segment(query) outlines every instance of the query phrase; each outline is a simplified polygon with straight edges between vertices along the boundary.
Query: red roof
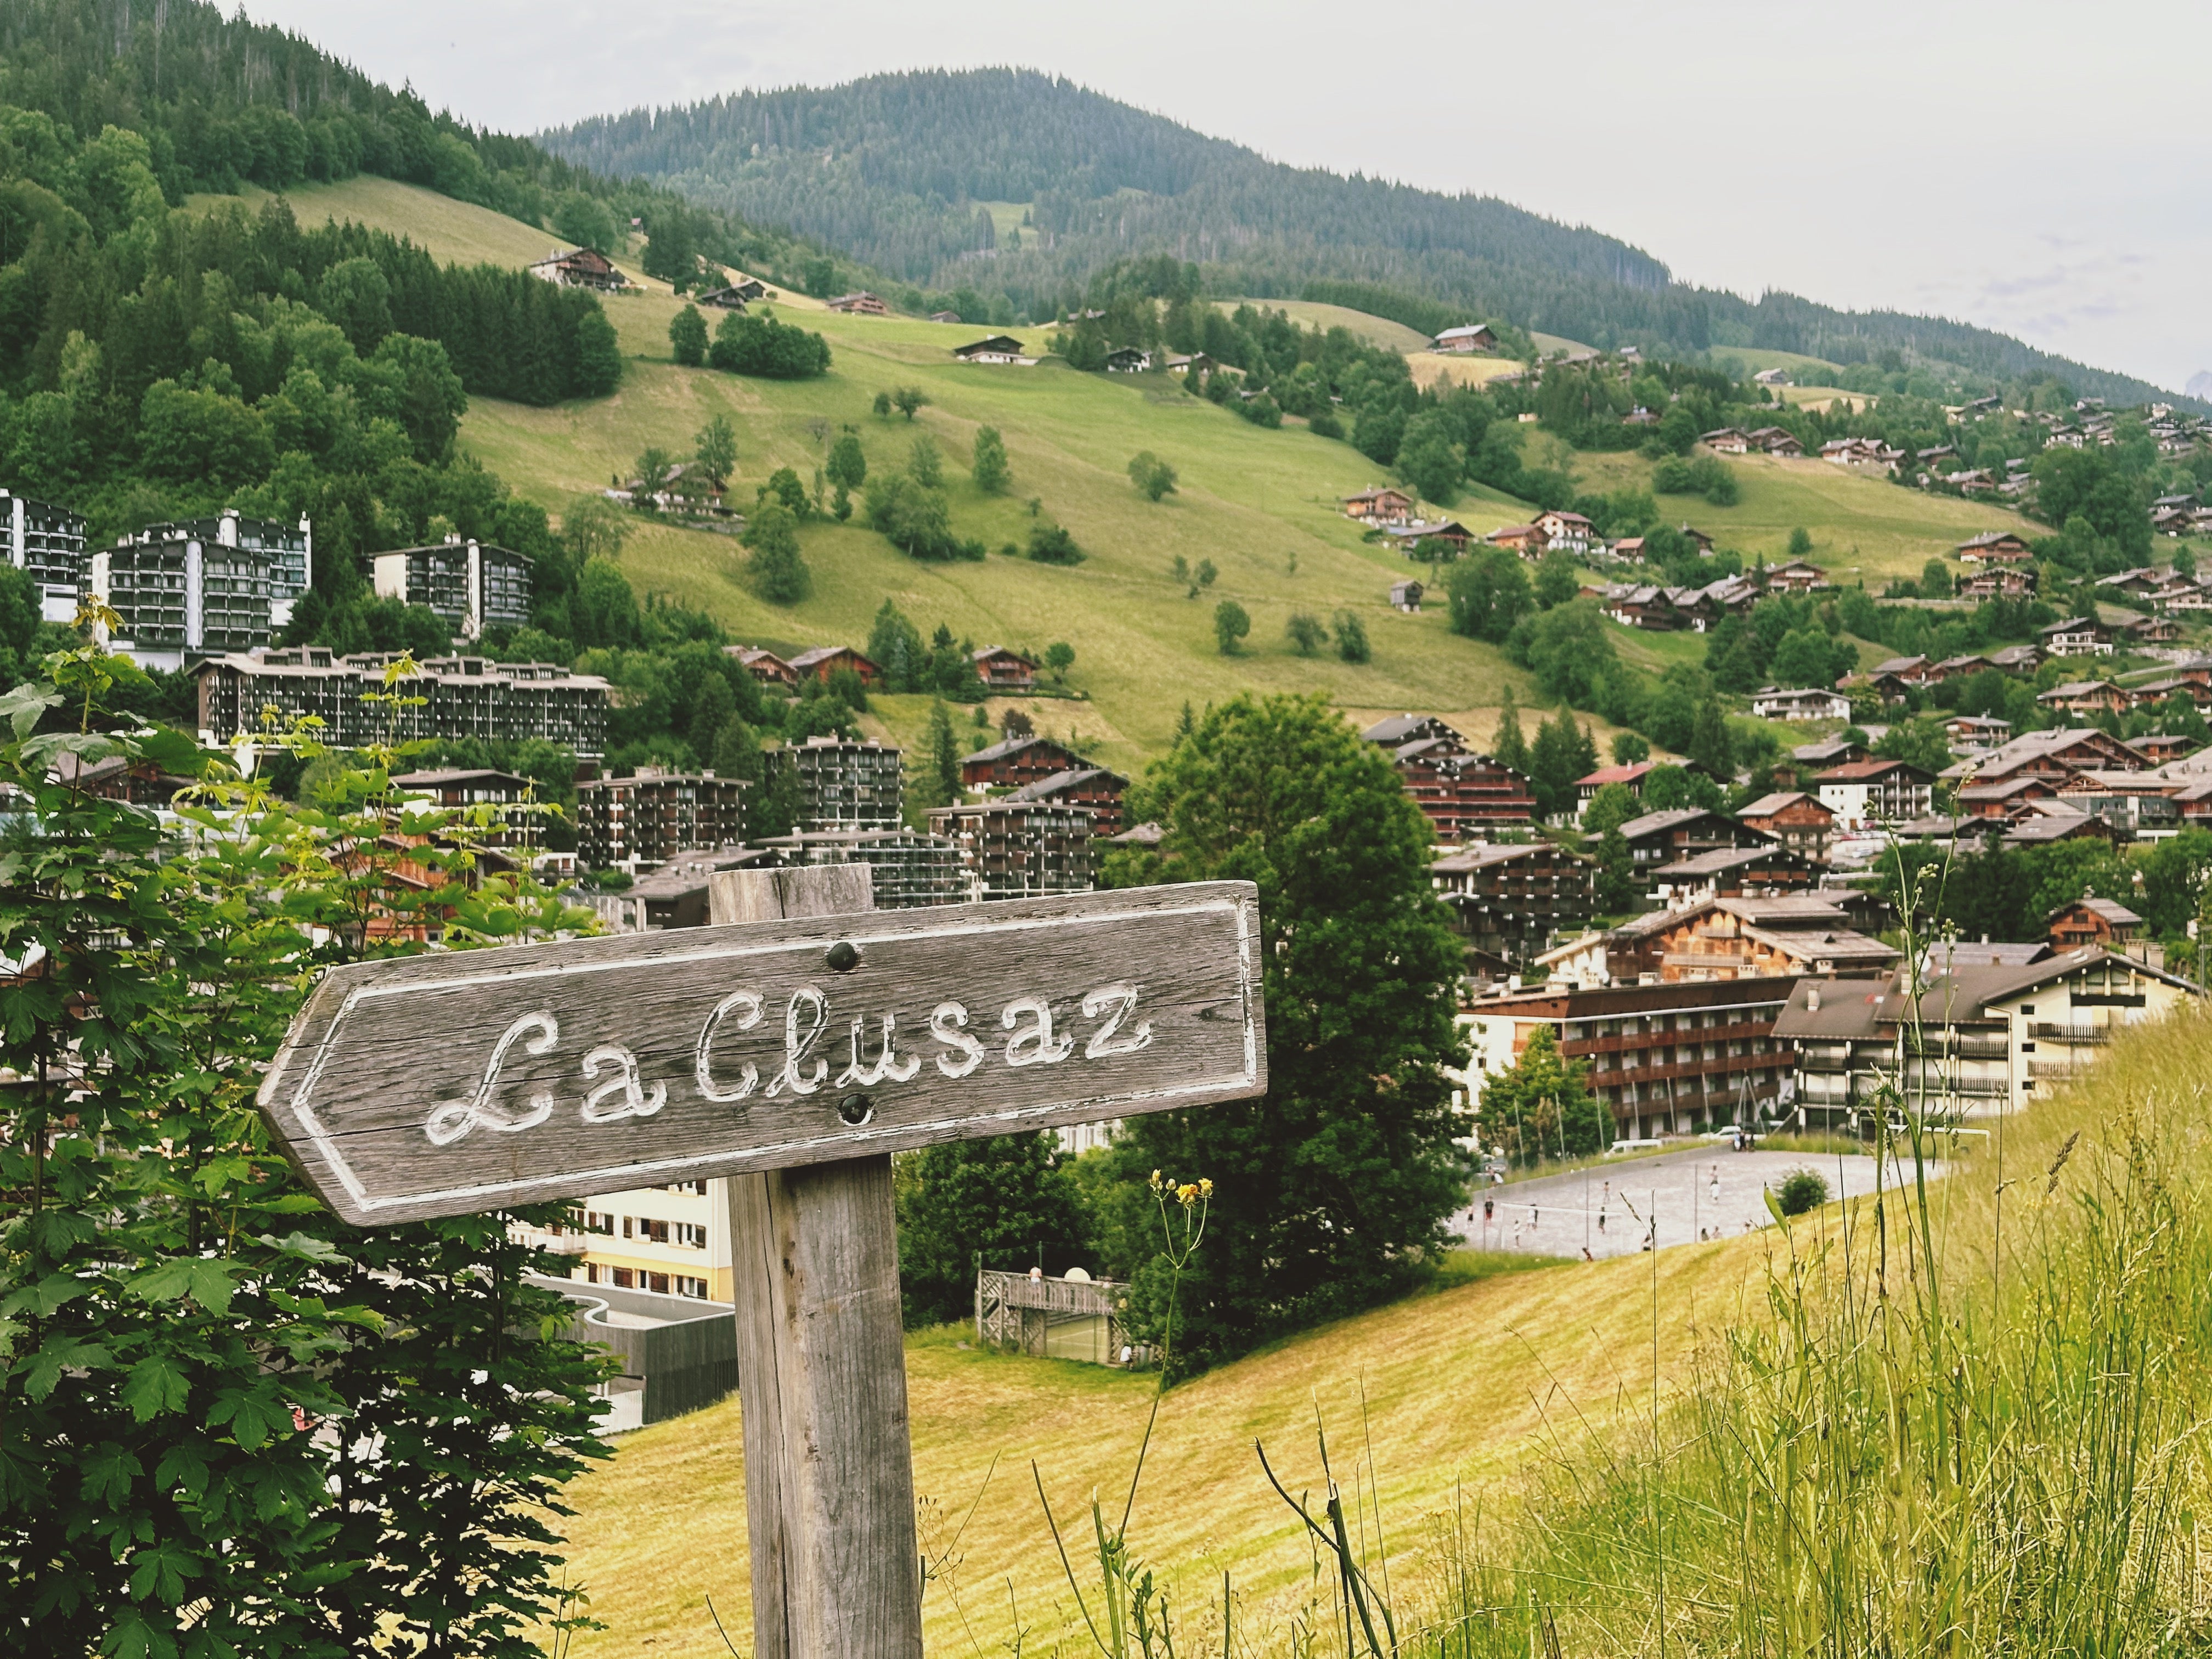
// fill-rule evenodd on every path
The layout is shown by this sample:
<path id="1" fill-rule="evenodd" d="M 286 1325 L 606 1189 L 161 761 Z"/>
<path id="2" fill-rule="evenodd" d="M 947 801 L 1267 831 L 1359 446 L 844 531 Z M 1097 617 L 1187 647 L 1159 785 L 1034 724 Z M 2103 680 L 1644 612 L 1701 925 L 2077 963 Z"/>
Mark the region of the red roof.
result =
<path id="1" fill-rule="evenodd" d="M 1642 762 L 1631 764 L 1604 768 L 1577 781 L 1577 787 L 1601 787 L 1612 783 L 1633 783 L 1652 769 L 1657 763 Z"/>

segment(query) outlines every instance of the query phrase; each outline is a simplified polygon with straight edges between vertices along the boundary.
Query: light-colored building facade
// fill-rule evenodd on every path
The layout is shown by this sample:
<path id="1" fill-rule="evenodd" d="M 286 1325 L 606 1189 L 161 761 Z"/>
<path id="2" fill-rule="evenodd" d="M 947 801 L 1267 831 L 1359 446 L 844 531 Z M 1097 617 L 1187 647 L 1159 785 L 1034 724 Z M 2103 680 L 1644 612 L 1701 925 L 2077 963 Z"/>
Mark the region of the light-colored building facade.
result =
<path id="1" fill-rule="evenodd" d="M 1797 1075 L 1796 1097 L 1805 1126 L 1859 1128 L 1870 1115 L 1905 1108 L 1943 1120 L 1983 1117 L 2021 1109 L 2036 1093 L 2087 1071 L 2122 1030 L 2164 1018 L 2197 994 L 2188 981 L 2096 947 L 2081 948 L 2021 964 L 2015 947 L 1999 947 L 1978 957 L 1976 946 L 1961 943 L 1933 952 L 1916 1000 L 1905 969 L 1878 978 L 1805 981 L 1797 987 L 1774 1030 L 1794 1050 Z"/>

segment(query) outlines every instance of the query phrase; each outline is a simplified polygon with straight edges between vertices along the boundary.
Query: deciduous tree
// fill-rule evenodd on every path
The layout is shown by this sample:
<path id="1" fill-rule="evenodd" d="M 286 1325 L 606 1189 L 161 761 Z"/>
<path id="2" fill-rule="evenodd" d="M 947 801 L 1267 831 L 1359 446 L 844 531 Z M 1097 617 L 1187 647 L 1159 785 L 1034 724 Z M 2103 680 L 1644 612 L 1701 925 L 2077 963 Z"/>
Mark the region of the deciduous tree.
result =
<path id="1" fill-rule="evenodd" d="M 1158 857 L 1116 857 L 1114 880 L 1243 878 L 1258 884 L 1271 1087 L 1264 1098 L 1132 1118 L 1109 1151 L 1119 1224 L 1109 1224 L 1116 1277 L 1136 1276 L 1142 1313 L 1158 1314 L 1157 1233 L 1143 1225 L 1150 1171 L 1214 1181 L 1212 1224 L 1183 1287 L 1177 1347 L 1185 1367 L 1214 1364 L 1280 1333 L 1373 1303 L 1423 1276 L 1447 1243 L 1445 1220 L 1462 1200 L 1467 1170 L 1454 1138 L 1463 1132 L 1443 1068 L 1462 1056 L 1453 1020 L 1461 952 L 1428 878 L 1430 826 L 1402 790 L 1387 757 L 1360 739 L 1323 698 L 1245 696 L 1209 710 L 1132 795 L 1132 813 L 1167 827 Z"/>

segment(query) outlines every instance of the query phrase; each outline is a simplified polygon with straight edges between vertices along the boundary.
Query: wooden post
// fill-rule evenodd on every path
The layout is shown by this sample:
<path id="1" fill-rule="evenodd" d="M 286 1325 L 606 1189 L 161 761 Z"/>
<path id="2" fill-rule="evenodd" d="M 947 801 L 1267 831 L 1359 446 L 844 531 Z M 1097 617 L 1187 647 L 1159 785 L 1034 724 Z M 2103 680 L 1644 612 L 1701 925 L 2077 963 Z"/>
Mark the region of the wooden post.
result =
<path id="1" fill-rule="evenodd" d="M 730 1229 L 747 1492 L 756 1659 L 921 1659 L 920 1578 L 890 1162 L 882 1155 L 729 1176 Z M 719 872 L 709 880 L 710 920 L 714 925 L 863 912 L 872 909 L 872 872 L 867 866 L 833 866 L 781 871 Z"/>

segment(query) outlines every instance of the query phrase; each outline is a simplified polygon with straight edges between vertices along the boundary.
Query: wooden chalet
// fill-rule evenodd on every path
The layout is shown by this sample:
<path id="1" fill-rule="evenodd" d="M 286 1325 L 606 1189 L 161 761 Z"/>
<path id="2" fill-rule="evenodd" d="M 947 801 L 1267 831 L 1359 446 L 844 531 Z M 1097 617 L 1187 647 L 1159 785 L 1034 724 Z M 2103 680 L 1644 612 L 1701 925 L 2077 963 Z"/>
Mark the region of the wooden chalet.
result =
<path id="1" fill-rule="evenodd" d="M 836 670 L 848 668 L 858 673 L 865 687 L 871 690 L 880 689 L 884 680 L 882 668 L 852 647 L 838 646 L 815 647 L 790 659 L 790 666 L 800 676 L 811 674 L 825 683 Z"/>
<path id="2" fill-rule="evenodd" d="M 1684 521 L 1677 526 L 1678 533 L 1694 544 L 1700 556 L 1708 556 L 1714 551 L 1715 538 Z"/>
<path id="3" fill-rule="evenodd" d="M 1833 585 L 1821 568 L 1806 561 L 1800 559 L 1766 568 L 1763 574 L 1765 586 L 1773 592 L 1802 593 L 1829 590 Z"/>
<path id="4" fill-rule="evenodd" d="M 1486 323 L 1448 328 L 1432 339 L 1431 349 L 1438 352 L 1458 353 L 1495 350 L 1499 342 L 1492 331 Z"/>
<path id="5" fill-rule="evenodd" d="M 2099 681 L 2076 681 L 2054 686 L 2039 694 L 2036 700 L 2040 706 L 2073 714 L 2118 714 L 2126 712 L 2133 701 L 2128 690 L 2112 683 Z"/>
<path id="6" fill-rule="evenodd" d="M 1038 665 L 1018 652 L 996 645 L 979 648 L 970 653 L 970 660 L 983 684 L 995 691 L 1028 692 L 1035 690 Z"/>
<path id="7" fill-rule="evenodd" d="M 1395 609 L 1407 614 L 1419 614 L 1425 592 L 1422 583 L 1417 580 L 1408 579 L 1392 585 L 1389 590 L 1390 603 Z"/>
<path id="8" fill-rule="evenodd" d="M 1955 545 L 1954 553 L 1961 562 L 1972 564 L 2016 564 L 2028 562 L 2034 556 L 2023 537 L 2011 531 L 1992 531 L 1978 535 Z"/>
<path id="9" fill-rule="evenodd" d="M 733 310 L 744 310 L 749 303 L 773 297 L 767 286 L 757 279 L 742 277 L 724 287 L 703 292 L 697 296 L 699 304 Z"/>
<path id="10" fill-rule="evenodd" d="M 2179 733 L 2148 733 L 2128 741 L 2126 745 L 2142 754 L 2150 765 L 2155 767 L 2196 753 L 2199 746 L 2195 739 Z"/>
<path id="11" fill-rule="evenodd" d="M 1701 434 L 1698 441 L 1711 449 L 1720 453 L 1743 454 L 1747 453 L 1751 446 L 1749 435 L 1739 428 L 1729 427 Z"/>
<path id="12" fill-rule="evenodd" d="M 2172 643 L 2179 638 L 2180 625 L 2170 617 L 2149 616 L 2135 618 L 2119 627 L 2118 633 L 2131 646 Z"/>
<path id="13" fill-rule="evenodd" d="M 1522 559 L 1533 561 L 1540 559 L 1550 547 L 1550 537 L 1539 523 L 1503 526 L 1488 533 L 1484 538 L 1488 544 L 1511 551 Z"/>
<path id="14" fill-rule="evenodd" d="M 1586 516 L 1565 510 L 1551 510 L 1540 514 L 1534 523 L 1546 538 L 1546 551 L 1556 547 L 1576 556 L 1587 552 L 1597 538 L 1595 526 Z"/>
<path id="15" fill-rule="evenodd" d="M 1421 737 L 1395 747 L 1393 757 L 1401 786 L 1431 823 L 1440 841 L 1458 842 L 1494 827 L 1528 823 L 1535 811 L 1533 793 L 1527 775 L 1487 755 L 1473 752 L 1455 737 Z"/>
<path id="16" fill-rule="evenodd" d="M 963 320 L 957 311 L 940 310 L 928 313 L 927 320 L 935 324 L 957 325 Z"/>
<path id="17" fill-rule="evenodd" d="M 1785 458 L 1802 457 L 1804 452 L 1801 441 L 1792 434 L 1781 427 L 1770 426 L 1756 429 L 1747 434 L 1749 447 L 1771 455 Z"/>
<path id="18" fill-rule="evenodd" d="M 759 682 L 796 690 L 799 682 L 799 672 L 789 662 L 763 648 L 738 645 L 723 647 L 725 653 L 733 658 Z"/>
<path id="19" fill-rule="evenodd" d="M 2075 616 L 2038 629 L 2038 640 L 2049 656 L 2065 657 L 2111 654 L 2113 647 L 2112 630 L 2094 616 Z"/>
<path id="20" fill-rule="evenodd" d="M 1753 694 L 1752 712 L 1756 718 L 1790 721 L 1803 721 L 1828 719 L 1848 720 L 1851 712 L 1849 696 L 1822 688 L 1783 688 L 1769 685 Z"/>
<path id="21" fill-rule="evenodd" d="M 1693 618 L 1685 615 L 1672 596 L 1674 590 L 1651 584 L 1616 584 L 1607 586 L 1599 601 L 1606 617 L 1623 626 L 1650 631 L 1680 631 L 1692 627 Z"/>
<path id="22" fill-rule="evenodd" d="M 1988 653 L 1990 665 L 2008 673 L 2017 674 L 2032 674 L 2038 671 L 2045 659 L 2045 653 L 2039 646 L 2033 644 L 2021 644 L 1999 648 Z"/>
<path id="23" fill-rule="evenodd" d="M 1037 360 L 1028 354 L 1024 343 L 1010 335 L 994 335 L 952 349 L 951 354 L 963 363 L 1032 366 Z"/>
<path id="24" fill-rule="evenodd" d="M 2085 946 L 2098 946 L 2123 953 L 2143 921 L 2140 915 L 2119 902 L 2085 894 L 2083 897 L 2053 909 L 2046 918 L 2051 942 L 2055 950 L 2062 951 Z"/>
<path id="25" fill-rule="evenodd" d="M 565 252 L 556 250 L 547 258 L 529 266 L 530 274 L 558 285 L 580 287 L 602 292 L 619 292 L 631 286 L 627 277 L 605 256 L 593 248 L 581 247 Z"/>
<path id="26" fill-rule="evenodd" d="M 1102 768 L 1079 767 L 1064 770 L 1016 788 L 1005 799 L 1016 801 L 1038 801 L 1091 809 L 1095 836 L 1118 836 L 1122 830 L 1122 803 L 1130 781 Z"/>
<path id="27" fill-rule="evenodd" d="M 1387 486 L 1376 486 L 1340 500 L 1340 507 L 1345 517 L 1376 525 L 1401 525 L 1413 521 L 1417 506 L 1415 498 L 1404 490 Z"/>
<path id="28" fill-rule="evenodd" d="M 2024 774 L 1995 783 L 1974 783 L 1959 790 L 1955 797 L 1960 814 L 1968 817 L 2008 819 L 2025 816 L 2037 801 L 2057 799 L 2061 784 L 2073 775 Z"/>
<path id="29" fill-rule="evenodd" d="M 1400 525 L 1383 526 L 1384 532 L 1410 556 L 1425 559 L 1453 560 L 1463 555 L 1474 538 L 1472 532 L 1455 521 L 1424 522 L 1416 520 Z"/>
<path id="30" fill-rule="evenodd" d="M 1774 844 L 1765 833 L 1747 827 L 1725 813 L 1708 809 L 1688 807 L 1650 812 L 1621 823 L 1619 830 L 1628 847 L 1632 862 L 1638 867 L 1655 866 L 1717 849 L 1733 849 Z"/>
<path id="31" fill-rule="evenodd" d="M 1121 347 L 1108 352 L 1104 367 L 1108 373 L 1133 374 L 1146 372 L 1153 366 L 1152 353 L 1137 347 Z"/>
<path id="32" fill-rule="evenodd" d="M 2020 735 L 1996 749 L 1954 764 L 1939 775 L 1955 783 L 1972 773 L 1978 784 L 1996 784 L 2023 775 L 2064 778 L 2076 773 L 2104 769 L 2134 770 L 2145 769 L 2144 757 L 2121 740 L 2096 727 L 2075 727 L 2033 732 Z"/>
<path id="33" fill-rule="evenodd" d="M 1631 971 L 1663 984 L 1787 978 L 1808 974 L 1830 975 L 1850 968 L 1885 966 L 1899 959 L 1899 951 L 1853 929 L 1847 912 L 1820 896 L 1799 890 L 1782 895 L 1711 894 L 1694 900 L 1683 908 L 1659 913 L 1616 932 L 1620 964 L 1616 978 Z M 1759 1045 L 1738 1022 L 1743 1016 L 1732 1010 L 1720 1012 L 1715 1034 L 1729 1048 L 1756 1052 Z"/>
<path id="34" fill-rule="evenodd" d="M 1547 842 L 1504 845 L 1477 842 L 1446 854 L 1430 866 L 1432 884 L 1450 911 L 1454 927 L 1471 954 L 1480 953 L 1519 967 L 1542 952 L 1556 936 L 1585 927 L 1594 912 L 1594 860 Z"/>
<path id="35" fill-rule="evenodd" d="M 1761 833 L 1790 850 L 1817 861 L 1825 859 L 1836 818 L 1833 811 L 1811 794 L 1796 791 L 1771 793 L 1745 805 L 1737 814 L 1739 823 Z"/>
<path id="36" fill-rule="evenodd" d="M 858 291 L 830 298 L 824 302 L 828 309 L 845 314 L 881 316 L 890 315 L 890 307 L 881 298 L 867 291 Z"/>
<path id="37" fill-rule="evenodd" d="M 1649 869 L 1651 892 L 1662 904 L 1709 897 L 1727 899 L 1754 896 L 1782 896 L 1806 892 L 1819 883 L 1822 867 L 1806 856 L 1774 843 L 1753 846 L 1717 848 Z"/>
<path id="38" fill-rule="evenodd" d="M 1065 773 L 1088 769 L 1089 763 L 1066 745 L 1046 737 L 1012 738 L 961 757 L 961 781 L 965 788 L 1017 788 Z"/>
<path id="39" fill-rule="evenodd" d="M 1996 566 L 1960 574 L 1954 581 L 1957 598 L 1979 602 L 2000 599 L 2019 600 L 2034 594 L 2037 584 L 2036 573 L 2031 568 L 2012 566 Z"/>

